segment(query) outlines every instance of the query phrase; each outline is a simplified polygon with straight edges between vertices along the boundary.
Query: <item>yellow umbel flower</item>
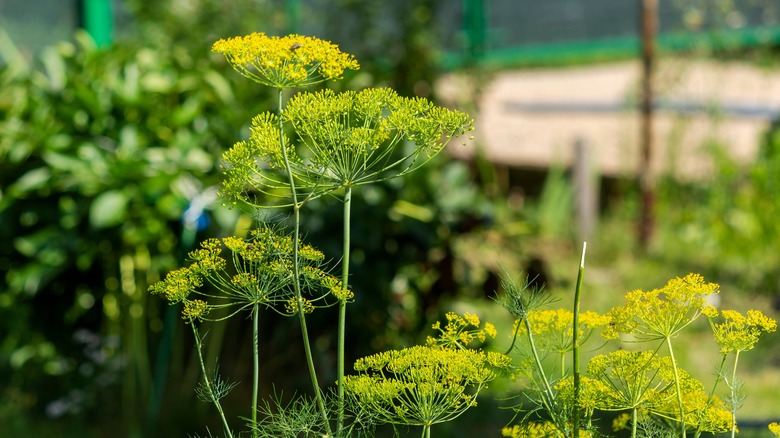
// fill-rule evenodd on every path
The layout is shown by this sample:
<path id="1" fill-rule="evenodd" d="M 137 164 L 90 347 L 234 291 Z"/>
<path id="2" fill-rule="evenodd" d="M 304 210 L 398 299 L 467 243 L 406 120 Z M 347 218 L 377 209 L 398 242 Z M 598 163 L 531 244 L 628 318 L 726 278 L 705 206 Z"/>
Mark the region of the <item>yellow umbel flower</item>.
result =
<path id="1" fill-rule="evenodd" d="M 620 350 L 593 357 L 588 364 L 588 373 L 603 384 L 592 388 L 595 392 L 589 396 L 596 402 L 595 409 L 618 411 L 626 409 L 641 409 L 652 410 L 666 405 L 673 395 L 669 393 L 670 381 L 663 378 L 671 368 L 671 360 L 667 357 L 660 357 L 649 351 L 630 351 Z"/>
<path id="2" fill-rule="evenodd" d="M 522 425 L 515 425 L 511 427 L 504 427 L 501 432 L 503 437 L 518 438 L 555 438 L 564 437 L 564 434 L 557 429 L 553 423 L 548 422 L 542 423 L 534 422 L 530 422 Z"/>
<path id="3" fill-rule="evenodd" d="M 565 308 L 555 310 L 532 310 L 527 313 L 536 346 L 541 349 L 563 354 L 573 351 L 573 313 Z M 608 317 L 592 311 L 585 311 L 580 314 L 580 326 L 578 332 L 579 345 L 583 344 L 589 337 L 595 328 L 606 326 L 609 321 Z M 513 330 L 518 330 L 518 334 L 525 334 L 525 327 L 520 320 L 515 320 Z"/>
<path id="4" fill-rule="evenodd" d="M 222 239 L 210 238 L 201 243 L 201 247 L 188 254 L 193 263 L 189 266 L 172 271 L 162 280 L 150 286 L 149 291 L 153 294 L 159 294 L 172 303 L 184 302 L 182 317 L 187 321 L 210 320 L 207 316 L 209 309 L 229 310 L 228 318 L 242 311 L 251 311 L 256 304 L 284 315 L 294 314 L 299 309 L 294 290 L 295 270 L 293 243 L 290 235 L 280 234 L 270 227 L 251 230 L 248 239 L 236 236 L 229 236 Z M 299 254 L 299 271 L 307 298 L 303 298 L 303 312 L 310 313 L 317 307 L 327 306 L 333 303 L 331 296 L 342 301 L 350 301 L 355 297 L 340 281 L 320 268 L 324 260 L 324 254 L 312 246 L 301 244 Z M 191 294 L 198 295 L 202 300 L 191 299 Z M 222 257 L 223 252 L 229 253 L 229 257 Z M 204 287 L 207 281 L 212 288 Z"/>
<path id="5" fill-rule="evenodd" d="M 706 300 L 708 296 L 718 292 L 719 285 L 703 281 L 703 277 L 697 274 L 689 274 L 685 277 L 672 279 L 662 288 L 646 292 L 639 290 L 628 292 L 625 297 L 625 304 L 611 309 L 607 314 L 610 318 L 610 323 L 601 333 L 607 339 L 617 339 L 619 332 L 633 335 L 636 340 L 643 341 L 661 340 L 673 337 L 702 314 L 711 315 L 713 310 Z"/>
<path id="6" fill-rule="evenodd" d="M 768 425 L 768 428 L 772 434 L 776 437 L 780 437 L 780 426 L 777 422 L 773 422 Z"/>
<path id="7" fill-rule="evenodd" d="M 716 342 L 720 347 L 720 353 L 724 354 L 752 350 L 763 332 L 774 332 L 777 327 L 777 322 L 773 319 L 768 317 L 758 310 L 748 310 L 747 315 L 743 315 L 737 311 L 731 310 L 722 310 L 721 315 L 724 321 L 716 324 L 711 320 L 714 338 Z"/>
<path id="8" fill-rule="evenodd" d="M 252 119 L 249 140 L 237 143 L 223 155 L 224 180 L 219 194 L 234 203 L 252 203 L 251 199 L 258 191 L 271 199 L 282 197 L 289 192 L 289 176 L 279 170 L 291 171 L 298 193 L 310 200 L 347 187 L 355 187 L 406 175 L 425 164 L 453 139 L 461 136 L 472 129 L 472 121 L 467 114 L 437 106 L 426 100 L 405 98 L 388 88 L 369 88 L 364 90 L 338 93 L 328 89 L 313 93 L 298 93 L 285 106 L 282 122 L 293 126 L 298 137 L 295 145 L 279 131 L 279 116 L 269 113 L 260 114 Z"/>
<path id="9" fill-rule="evenodd" d="M 492 323 L 486 322 L 480 329 L 481 321 L 477 315 L 467 312 L 462 315 L 453 312 L 449 312 L 445 315 L 447 322 L 443 330 L 439 321 L 433 324 L 432 328 L 440 332 L 439 336 L 435 338 L 429 336 L 426 342 L 429 346 L 452 347 L 461 349 L 473 347 L 477 341 L 480 345 L 486 342 L 488 338 L 495 338 L 496 334 L 496 330 Z"/>
<path id="10" fill-rule="evenodd" d="M 359 374 L 345 377 L 345 389 L 355 401 L 374 415 L 380 422 L 403 425 L 429 427 L 434 424 L 452 420 L 476 404 L 476 397 L 479 391 L 498 374 L 495 365 L 509 367 L 509 357 L 498 361 L 496 356 L 490 357 L 481 351 L 423 346 L 414 346 L 400 350 L 393 350 L 375 354 L 356 360 L 354 367 Z"/>
<path id="11" fill-rule="evenodd" d="M 217 40 L 212 47 L 212 51 L 222 53 L 235 70 L 244 76 L 261 84 L 276 88 L 291 88 L 312 85 L 328 79 L 339 79 L 347 69 L 357 70 L 359 65 L 352 55 L 340 51 L 336 45 L 321 39 L 293 34 L 282 37 L 267 36 L 263 33 L 253 33 L 248 35 Z"/>
<path id="12" fill-rule="evenodd" d="M 203 320 L 209 311 L 209 307 L 207 303 L 203 300 L 195 299 L 197 300 L 185 301 L 182 312 L 182 318 L 189 323 L 195 320 Z"/>

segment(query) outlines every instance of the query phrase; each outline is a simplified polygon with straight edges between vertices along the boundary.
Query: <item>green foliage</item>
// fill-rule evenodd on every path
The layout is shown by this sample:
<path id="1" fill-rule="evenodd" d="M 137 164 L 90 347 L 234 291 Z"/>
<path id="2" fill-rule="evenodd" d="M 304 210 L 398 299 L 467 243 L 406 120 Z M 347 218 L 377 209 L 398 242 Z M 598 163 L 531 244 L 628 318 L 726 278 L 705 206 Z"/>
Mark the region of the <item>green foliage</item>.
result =
<path id="1" fill-rule="evenodd" d="M 244 98 L 264 99 L 260 94 L 244 91 L 229 81 L 205 59 L 198 59 L 184 47 L 168 48 L 121 43 L 107 51 L 97 50 L 85 34 L 79 34 L 75 43 L 62 43 L 44 52 L 39 64 L 16 59 L 0 72 L 0 239 L 0 261 L 3 267 L 0 330 L 7 334 L 0 347 L 0 366 L 4 379 L 25 375 L 20 390 L 37 392 L 39 403 L 46 404 L 80 386 L 87 392 L 78 404 L 56 415 L 85 410 L 106 387 L 95 388 L 85 382 L 106 371 L 105 386 L 116 387 L 122 380 L 127 391 L 139 384 L 143 389 L 126 409 L 136 410 L 149 387 L 150 367 L 146 346 L 147 321 L 160 318 L 157 304 L 148 305 L 142 293 L 148 281 L 176 264 L 182 218 L 188 206 L 210 208 L 209 187 L 216 184 L 216 158 L 244 121 L 229 109 Z M 84 375 L 77 367 L 86 360 L 78 341 L 71 337 L 80 328 L 120 340 L 101 350 L 108 361 Z M 61 376 L 74 376 L 70 387 L 65 379 L 52 380 Z M 122 357 L 131 358 L 123 369 L 119 364 Z M 120 409 L 107 403 L 106 409 Z"/>
<path id="2" fill-rule="evenodd" d="M 727 155 L 722 145 L 715 143 L 708 145 L 712 151 L 715 178 L 704 182 L 683 184 L 670 178 L 663 181 L 659 191 L 659 213 L 664 219 L 660 236 L 665 242 L 674 238 L 679 249 L 670 255 L 670 262 L 683 264 L 703 270 L 709 275 L 732 278 L 745 290 L 766 292 L 778 290 L 776 273 L 780 266 L 780 253 L 776 250 L 780 244 L 780 231 L 776 225 L 776 219 L 780 213 L 780 206 L 775 201 L 780 194 L 780 129 L 775 127 L 766 134 L 755 162 L 746 166 L 740 166 Z"/>

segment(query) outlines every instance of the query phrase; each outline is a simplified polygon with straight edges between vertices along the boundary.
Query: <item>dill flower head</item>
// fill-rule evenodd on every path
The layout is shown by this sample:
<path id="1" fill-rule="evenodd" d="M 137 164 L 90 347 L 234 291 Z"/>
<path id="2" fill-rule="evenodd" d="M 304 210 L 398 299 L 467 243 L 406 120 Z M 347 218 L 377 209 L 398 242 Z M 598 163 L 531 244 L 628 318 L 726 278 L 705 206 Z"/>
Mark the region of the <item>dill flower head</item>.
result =
<path id="1" fill-rule="evenodd" d="M 671 360 L 667 357 L 660 357 L 649 351 L 631 351 L 619 350 L 609 353 L 596 356 L 589 361 L 587 368 L 589 373 L 593 378 L 602 382 L 604 386 L 594 386 L 594 390 L 600 390 L 601 394 L 593 396 L 598 409 L 611 410 L 632 409 L 636 408 L 651 409 L 665 405 L 673 394 L 665 394 L 670 387 L 669 381 L 662 378 L 658 370 L 671 370 Z"/>
<path id="2" fill-rule="evenodd" d="M 777 322 L 773 319 L 765 315 L 760 311 L 750 309 L 745 316 L 735 310 L 723 310 L 720 315 L 723 321 L 716 324 L 711 318 L 711 324 L 715 341 L 720 347 L 720 353 L 725 354 L 752 350 L 762 334 L 776 331 L 777 326 Z"/>
<path id="3" fill-rule="evenodd" d="M 561 438 L 565 435 L 559 431 L 553 423 L 549 422 L 528 422 L 521 425 L 515 425 L 511 427 L 504 427 L 501 431 L 503 437 L 518 438 Z M 580 436 L 584 436 L 581 433 Z"/>
<path id="4" fill-rule="evenodd" d="M 508 361 L 498 361 L 495 357 L 491 359 L 482 351 L 421 346 L 414 346 L 406 349 L 382 352 L 359 359 L 353 365 L 357 375 L 347 376 L 344 383 L 345 389 L 355 402 L 376 416 L 381 422 L 413 426 L 428 426 L 453 419 L 475 405 L 478 392 L 497 375 L 493 365 L 501 362 L 508 367 Z"/>
<path id="5" fill-rule="evenodd" d="M 603 381 L 585 376 L 580 376 L 579 402 L 577 406 L 585 412 L 587 416 L 591 416 L 594 410 L 604 405 L 604 395 L 608 393 L 610 389 Z M 571 409 L 574 405 L 574 380 L 572 375 L 555 383 L 555 389 L 557 392 L 556 401 L 561 402 L 565 409 Z"/>
<path id="6" fill-rule="evenodd" d="M 225 178 L 219 194 L 235 203 L 249 202 L 249 192 L 260 192 L 272 197 L 279 197 L 281 193 L 289 193 L 289 176 L 280 174 L 281 170 L 292 172 L 297 190 L 312 199 L 346 187 L 354 187 L 405 175 L 425 164 L 451 140 L 472 129 L 472 120 L 465 113 L 436 106 L 427 100 L 406 98 L 387 88 L 369 88 L 364 90 L 338 93 L 328 89 L 313 93 L 299 93 L 289 100 L 282 114 L 282 122 L 291 125 L 297 135 L 297 145 L 291 144 L 290 139 L 280 137 L 278 116 L 270 113 L 261 114 L 252 119 L 249 140 L 237 143 L 223 154 Z M 282 144 L 287 154 L 285 160 Z"/>
<path id="7" fill-rule="evenodd" d="M 426 343 L 430 346 L 448 347 L 464 349 L 470 347 L 477 342 L 481 344 L 485 343 L 488 338 L 495 338 L 496 334 L 496 330 L 492 323 L 486 322 L 480 329 L 481 321 L 477 315 L 467 312 L 462 315 L 453 312 L 449 312 L 445 315 L 447 322 L 443 329 L 439 321 L 433 324 L 432 328 L 440 333 L 438 337 L 428 337 Z"/>
<path id="8" fill-rule="evenodd" d="M 563 354 L 573 350 L 573 312 L 566 309 L 558 309 L 556 310 L 531 310 L 528 314 L 528 318 L 537 348 Z M 578 344 L 582 345 L 588 338 L 594 329 L 605 326 L 608 322 L 608 318 L 593 311 L 585 311 L 580 314 L 578 337 Z M 526 329 L 520 320 L 516 320 L 514 324 L 518 334 L 526 334 Z"/>
<path id="9" fill-rule="evenodd" d="M 186 301 L 191 293 L 203 285 L 203 279 L 201 275 L 189 268 L 180 268 L 168 273 L 163 280 L 157 282 L 149 286 L 149 291 L 151 294 L 160 295 L 171 304 L 175 304 L 181 302 Z"/>
<path id="10" fill-rule="evenodd" d="M 276 88 L 291 88 L 311 85 L 330 79 L 340 79 L 346 69 L 357 70 L 359 65 L 352 55 L 341 52 L 335 44 L 313 37 L 297 35 L 290 35 L 282 37 L 268 36 L 263 33 L 252 33 L 252 34 L 219 40 L 213 44 L 212 51 L 222 53 L 235 70 L 244 76 L 261 84 Z"/>
<path id="11" fill-rule="evenodd" d="M 190 266 L 172 271 L 162 280 L 148 287 L 151 293 L 162 295 L 170 304 L 183 302 L 182 316 L 188 323 L 208 319 L 209 310 L 224 309 L 230 311 L 228 318 L 244 310 L 251 311 L 258 305 L 284 315 L 296 313 L 299 307 L 294 290 L 295 277 L 294 246 L 290 236 L 268 227 L 251 230 L 248 238 L 231 236 L 220 239 L 211 238 L 202 242 L 199 248 L 190 252 L 189 257 L 192 261 Z M 340 280 L 321 269 L 324 259 L 324 254 L 310 245 L 300 244 L 298 261 L 301 284 L 306 295 L 300 307 L 306 313 L 334 301 L 329 297 L 344 301 L 353 299 L 352 292 L 345 288 Z M 213 288 L 203 287 L 207 281 Z M 222 256 L 223 251 L 229 253 L 227 257 Z M 194 299 L 193 294 L 200 298 Z"/>
<path id="12" fill-rule="evenodd" d="M 189 323 L 198 320 L 198 321 L 203 320 L 209 311 L 209 306 L 205 301 L 198 299 L 194 300 L 189 300 L 184 302 L 182 313 L 182 318 Z"/>
<path id="13" fill-rule="evenodd" d="M 777 422 L 773 422 L 768 425 L 768 428 L 772 434 L 776 437 L 780 437 L 780 426 Z"/>
<path id="14" fill-rule="evenodd" d="M 706 298 L 713 293 L 718 293 L 718 284 L 708 283 L 699 274 L 689 274 L 685 277 L 672 279 L 662 288 L 646 292 L 639 290 L 628 292 L 625 297 L 625 304 L 611 309 L 607 314 L 610 318 L 609 324 L 602 332 L 602 336 L 608 339 L 616 339 L 619 333 L 632 334 L 637 341 L 648 341 L 671 338 L 699 317 L 702 313 L 710 315 L 713 309 L 706 303 Z"/>
<path id="15" fill-rule="evenodd" d="M 684 396 L 683 401 L 685 416 L 685 424 L 703 432 L 716 433 L 730 431 L 733 421 L 732 414 L 727 405 L 723 400 L 716 396 L 711 397 L 702 390 L 688 392 Z M 668 412 L 674 412 L 675 417 L 679 415 L 676 402 L 667 407 Z"/>

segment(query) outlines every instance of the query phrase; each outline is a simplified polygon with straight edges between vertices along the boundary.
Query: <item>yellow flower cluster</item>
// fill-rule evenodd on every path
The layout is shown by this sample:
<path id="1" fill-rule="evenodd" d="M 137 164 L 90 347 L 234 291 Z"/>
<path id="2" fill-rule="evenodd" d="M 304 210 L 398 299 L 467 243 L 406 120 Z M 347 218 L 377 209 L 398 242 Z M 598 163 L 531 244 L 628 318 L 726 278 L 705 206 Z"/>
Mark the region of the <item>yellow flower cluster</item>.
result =
<path id="1" fill-rule="evenodd" d="M 205 319 L 210 309 L 223 308 L 233 308 L 231 316 L 243 310 L 251 310 L 257 303 L 282 314 L 297 313 L 298 304 L 294 297 L 294 275 L 295 271 L 293 244 L 290 236 L 278 233 L 269 227 L 251 231 L 248 239 L 232 236 L 221 239 L 208 239 L 202 242 L 199 249 L 192 251 L 189 255 L 193 262 L 190 266 L 172 271 L 164 279 L 150 286 L 150 293 L 161 295 L 171 303 L 184 302 L 182 317 L 189 322 Z M 308 314 L 314 310 L 314 303 L 330 294 L 341 300 L 349 300 L 353 298 L 352 292 L 344 288 L 341 281 L 323 271 L 318 267 L 324 259 L 323 253 L 309 245 L 300 245 L 299 262 L 309 298 L 304 299 L 303 311 Z M 231 253 L 232 269 L 236 273 L 228 272 L 227 262 L 221 255 L 224 247 Z M 217 292 L 199 290 L 204 284 L 207 279 Z M 190 299 L 192 292 L 210 300 L 210 304 L 203 300 Z"/>
<path id="2" fill-rule="evenodd" d="M 473 343 L 477 341 L 481 344 L 485 342 L 489 338 L 495 338 L 496 334 L 496 330 L 492 323 L 486 322 L 480 329 L 481 321 L 477 315 L 467 312 L 462 315 L 452 312 L 448 312 L 445 316 L 447 321 L 443 330 L 439 321 L 435 322 L 431 327 L 441 333 L 436 338 L 428 336 L 426 344 L 430 346 L 451 347 L 463 349 L 466 348 L 471 348 Z"/>
<path id="3" fill-rule="evenodd" d="M 630 351 L 620 350 L 606 354 L 595 356 L 588 364 L 588 373 L 596 379 L 606 384 L 605 391 L 596 397 L 598 408 L 608 410 L 633 409 L 652 409 L 657 406 L 665 404 L 668 396 L 664 393 L 669 387 L 669 382 L 662 379 L 658 370 L 671 369 L 671 362 L 668 358 L 662 358 L 649 351 Z"/>
<path id="4" fill-rule="evenodd" d="M 715 342 L 720 346 L 720 353 L 725 354 L 752 350 L 763 332 L 774 332 L 777 327 L 777 322 L 773 319 L 768 317 L 758 310 L 747 310 L 747 316 L 733 310 L 723 310 L 720 315 L 725 321 L 718 323 L 714 323 L 712 318 L 710 319 L 712 326 Z"/>
<path id="5" fill-rule="evenodd" d="M 299 308 L 302 308 L 303 314 L 309 314 L 313 312 L 315 307 L 312 302 L 305 298 L 301 298 L 302 305 L 299 307 L 298 301 L 296 297 L 292 295 L 287 301 L 285 305 L 285 310 L 288 315 L 294 315 L 298 313 Z"/>
<path id="6" fill-rule="evenodd" d="M 501 432 L 503 437 L 518 438 L 561 438 L 565 435 L 557 429 L 553 423 L 547 422 L 542 423 L 538 422 L 529 422 L 522 425 L 515 425 L 511 427 L 504 427 Z M 580 434 L 581 437 L 585 435 Z"/>
<path id="7" fill-rule="evenodd" d="M 713 433 L 730 431 L 733 419 L 732 414 L 723 400 L 716 396 L 711 397 L 701 390 L 685 392 L 683 401 L 685 416 L 685 424 L 702 431 Z M 678 417 L 676 401 L 667 406 L 666 411 L 670 413 L 674 413 Z"/>
<path id="8" fill-rule="evenodd" d="M 276 88 L 291 88 L 311 85 L 329 79 L 339 79 L 347 69 L 357 70 L 359 65 L 352 55 L 341 52 L 337 46 L 331 43 L 317 38 L 298 35 L 290 35 L 282 37 L 268 36 L 263 33 L 253 33 L 249 35 L 217 40 L 212 47 L 213 52 L 222 53 L 233 68 L 246 77 L 259 83 Z"/>
<path id="9" fill-rule="evenodd" d="M 530 310 L 527 315 L 536 346 L 541 349 L 562 354 L 572 351 L 573 347 L 573 312 L 566 309 L 558 309 L 554 310 Z M 587 340 L 593 329 L 606 326 L 609 322 L 609 317 L 592 311 L 585 311 L 580 313 L 578 338 L 580 346 Z M 525 325 L 519 319 L 514 321 L 513 332 L 517 330 L 518 334 L 526 334 Z"/>
<path id="10" fill-rule="evenodd" d="M 184 302 L 182 313 L 182 318 L 189 323 L 198 320 L 202 320 L 208 314 L 209 310 L 209 306 L 205 301 L 198 299 L 194 300 L 189 300 Z"/>
<path id="11" fill-rule="evenodd" d="M 773 422 L 768 425 L 768 428 L 772 434 L 776 437 L 780 437 L 780 424 L 776 422 Z"/>
<path id="12" fill-rule="evenodd" d="M 369 88 L 364 90 L 338 93 L 328 89 L 312 93 L 299 93 L 289 100 L 283 112 L 283 121 L 292 125 L 300 139 L 299 156 L 293 147 L 287 148 L 289 169 L 297 179 L 296 186 L 299 190 L 313 190 L 312 198 L 344 187 L 363 185 L 382 179 L 401 176 L 419 167 L 444 147 L 449 140 L 472 129 L 472 120 L 464 113 L 439 107 L 426 100 L 404 98 L 389 88 Z M 284 181 L 269 170 L 260 167 L 262 162 L 273 168 L 282 168 L 285 164 L 280 142 L 279 121 L 275 114 L 260 114 L 253 119 L 248 142 L 239 142 L 223 156 L 228 180 L 221 191 L 236 201 L 246 201 L 245 189 L 249 188 L 268 193 L 284 185 Z M 400 150 L 403 141 L 413 142 L 416 147 Z M 402 152 L 403 156 L 390 158 L 395 152 Z"/>
<path id="13" fill-rule="evenodd" d="M 710 396 L 704 392 L 702 383 L 683 370 L 677 368 L 676 375 L 670 358 L 657 356 L 653 351 L 630 351 L 620 350 L 606 354 L 596 356 L 588 363 L 588 372 L 593 378 L 586 378 L 581 389 L 581 402 L 588 403 L 582 408 L 612 411 L 628 409 L 637 409 L 645 413 L 672 419 L 679 419 L 680 413 L 674 381 L 678 380 L 685 414 L 685 424 L 701 431 L 713 433 L 730 430 L 731 414 L 721 399 Z M 629 419 L 621 416 L 612 427 L 625 427 Z M 558 384 L 564 395 L 569 392 L 568 387 L 570 379 Z"/>
<path id="14" fill-rule="evenodd" d="M 416 426 L 428 426 L 453 419 L 475 404 L 476 395 L 496 374 L 495 366 L 508 367 L 509 359 L 497 353 L 490 356 L 481 351 L 421 346 L 416 346 L 399 350 L 388 351 L 357 359 L 353 368 L 360 374 L 345 377 L 345 389 L 356 401 L 386 423 Z"/>
<path id="15" fill-rule="evenodd" d="M 602 336 L 607 339 L 617 339 L 620 333 L 631 334 L 636 340 L 646 341 L 670 338 L 687 326 L 702 314 L 712 315 L 718 312 L 711 306 L 707 305 L 706 299 L 710 295 L 718 292 L 718 284 L 705 282 L 699 274 L 688 274 L 687 276 L 670 280 L 663 288 L 645 292 L 638 290 L 627 293 L 625 297 L 625 304 L 611 309 L 607 314 L 610 318 L 610 323 L 602 332 Z"/>
<path id="16" fill-rule="evenodd" d="M 168 273 L 164 280 L 152 284 L 149 288 L 149 293 L 154 294 L 161 295 L 172 304 L 178 303 L 187 300 L 188 296 L 199 287 L 203 286 L 203 278 L 188 268 L 180 268 Z"/>
<path id="17" fill-rule="evenodd" d="M 580 376 L 579 405 L 580 409 L 584 410 L 587 416 L 591 415 L 593 411 L 601 406 L 603 401 L 603 396 L 609 389 L 607 385 L 602 381 L 585 376 Z M 566 407 L 574 407 L 574 380 L 572 375 L 565 379 L 557 381 L 554 388 L 557 392 L 557 400 L 562 402 Z"/>
<path id="18" fill-rule="evenodd" d="M 220 256 L 222 249 L 220 241 L 214 238 L 210 238 L 201 243 L 201 248 L 192 251 L 188 254 L 189 258 L 195 262 L 190 268 L 195 272 L 207 276 L 212 272 L 223 270 L 226 266 L 226 261 Z"/>
<path id="19" fill-rule="evenodd" d="M 328 290 L 337 300 L 346 302 L 351 301 L 354 297 L 354 293 L 350 290 L 344 287 L 342 281 L 318 268 L 310 266 L 304 266 L 302 271 L 304 276 L 307 280 L 312 281 Z"/>
<path id="20" fill-rule="evenodd" d="M 621 413 L 613 419 L 612 425 L 612 429 L 615 433 L 623 430 L 627 430 L 629 427 L 631 419 L 631 415 L 627 413 Z"/>

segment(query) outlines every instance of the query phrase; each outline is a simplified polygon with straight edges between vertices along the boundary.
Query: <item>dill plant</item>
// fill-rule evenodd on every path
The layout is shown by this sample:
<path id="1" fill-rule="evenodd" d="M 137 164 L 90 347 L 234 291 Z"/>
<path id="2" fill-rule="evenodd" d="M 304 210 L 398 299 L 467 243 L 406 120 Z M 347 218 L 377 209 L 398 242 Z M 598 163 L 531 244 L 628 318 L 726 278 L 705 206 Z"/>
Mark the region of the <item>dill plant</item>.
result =
<path id="1" fill-rule="evenodd" d="M 184 305 L 183 318 L 197 331 L 196 322 L 209 319 L 209 311 L 216 309 L 232 309 L 227 318 L 245 309 L 252 314 L 254 329 L 254 385 L 251 422 L 253 436 L 267 435 L 274 421 L 285 423 L 291 416 L 270 415 L 270 404 L 259 406 L 267 418 L 257 420 L 259 367 L 257 321 L 259 311 L 266 308 L 288 315 L 297 315 L 320 424 L 319 432 L 332 437 L 331 416 L 318 380 L 309 339 L 306 315 L 318 307 L 338 306 L 337 369 L 335 423 L 335 435 L 345 434 L 344 359 L 346 307 L 355 298 L 349 286 L 351 204 L 353 188 L 405 175 L 428 162 L 452 139 L 472 130 L 472 120 L 465 113 L 440 107 L 422 98 L 406 98 L 385 87 L 338 93 L 328 89 L 317 92 L 300 92 L 286 100 L 291 91 L 342 77 L 345 71 L 358 69 L 359 65 L 352 55 L 342 52 L 336 45 L 316 38 L 298 35 L 279 37 L 254 34 L 218 40 L 211 49 L 222 55 L 237 72 L 258 84 L 276 89 L 278 106 L 275 112 L 264 112 L 252 118 L 249 138 L 236 143 L 222 155 L 224 178 L 218 194 L 230 204 L 253 212 L 268 208 L 288 208 L 292 210 L 292 229 L 277 260 L 269 261 L 257 256 L 256 230 L 251 239 L 228 238 L 221 242 L 232 254 L 230 263 L 216 256 L 218 243 L 209 240 L 201 250 L 190 255 L 194 264 L 173 272 L 149 290 Z M 301 215 L 306 203 L 326 195 L 341 199 L 344 205 L 343 248 L 340 280 L 322 268 L 324 255 L 301 242 Z M 223 421 L 226 434 L 232 435 L 217 397 L 211 396 Z M 274 406 L 304 411 L 305 403 L 284 404 L 280 401 Z M 207 377 L 206 366 L 202 365 L 207 394 L 216 394 Z M 219 292 L 209 293 L 201 290 L 205 279 Z M 209 260 L 219 264 L 213 269 L 202 268 Z M 227 269 L 235 270 L 237 274 L 229 276 Z"/>
<path id="2" fill-rule="evenodd" d="M 741 401 L 736 370 L 740 353 L 752 349 L 761 335 L 776 330 L 776 321 L 755 310 L 749 310 L 746 315 L 730 310 L 719 312 L 707 303 L 706 298 L 720 289 L 717 284 L 707 282 L 697 273 L 672 279 L 662 288 L 646 292 L 639 290 L 626 293 L 624 304 L 613 308 L 604 315 L 579 311 L 584 259 L 579 272 L 573 313 L 563 309 L 551 310 L 541 308 L 551 303 L 551 298 L 524 283 L 508 280 L 503 283 L 504 293 L 497 301 L 515 317 L 513 340 L 509 350 L 526 357 L 517 373 L 530 381 L 536 407 L 529 410 L 522 406 L 515 407 L 521 424 L 505 427 L 501 432 L 506 437 L 547 436 L 561 437 L 600 436 L 591 420 L 596 411 L 619 413 L 613 424 L 613 431 L 630 429 L 631 437 L 670 436 L 686 436 L 690 430 L 697 437 L 703 433 L 736 432 L 736 411 Z M 705 391 L 703 384 L 680 367 L 676 358 L 673 340 L 702 315 L 707 317 L 723 358 L 718 369 L 717 380 L 710 391 Z M 586 372 L 579 376 L 577 351 L 593 331 L 600 329 L 605 340 L 631 344 L 650 343 L 654 347 L 647 350 L 618 350 L 596 355 L 588 362 Z M 550 355 L 559 356 L 557 374 L 545 368 L 541 359 Z M 730 390 L 724 399 L 715 394 L 719 382 L 725 382 Z M 724 368 L 728 356 L 734 356 L 729 376 Z M 566 368 L 567 354 L 572 354 L 572 371 Z M 659 354 L 665 346 L 668 355 Z"/>

